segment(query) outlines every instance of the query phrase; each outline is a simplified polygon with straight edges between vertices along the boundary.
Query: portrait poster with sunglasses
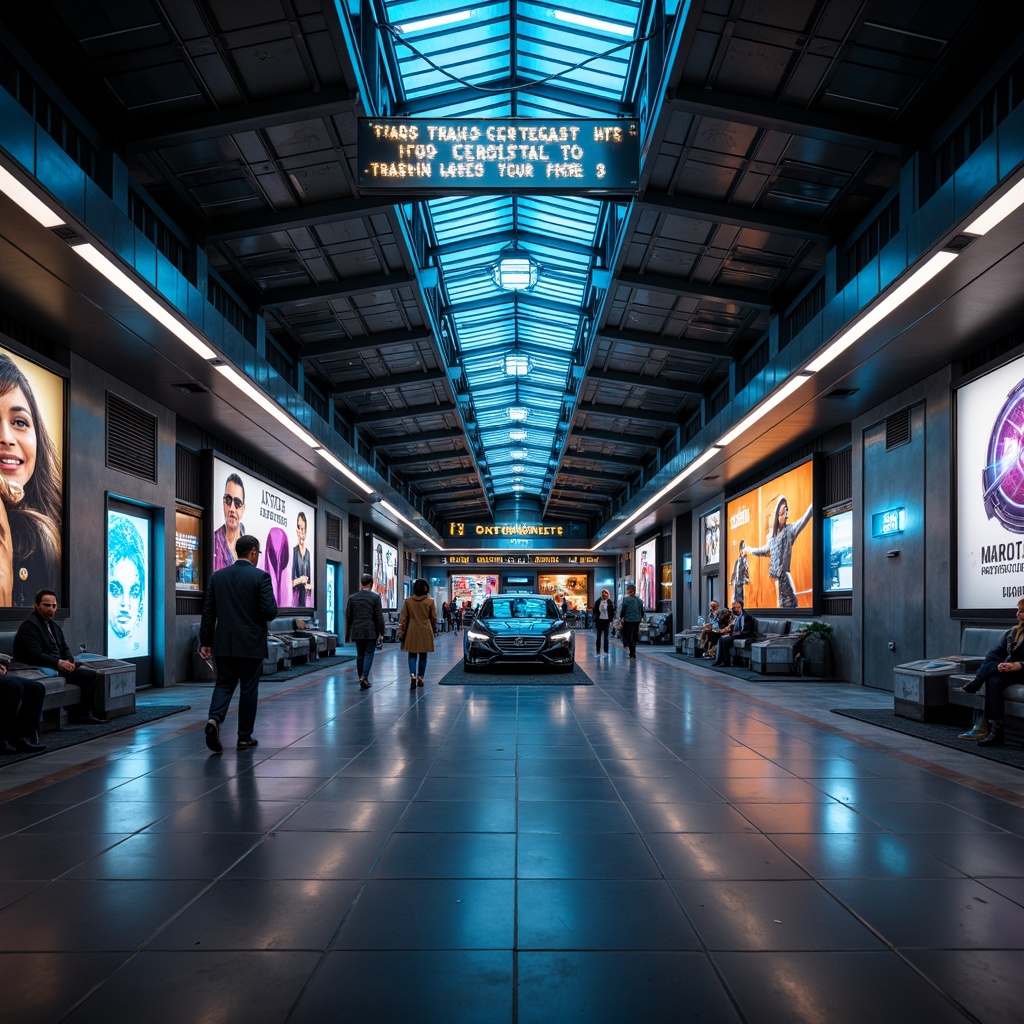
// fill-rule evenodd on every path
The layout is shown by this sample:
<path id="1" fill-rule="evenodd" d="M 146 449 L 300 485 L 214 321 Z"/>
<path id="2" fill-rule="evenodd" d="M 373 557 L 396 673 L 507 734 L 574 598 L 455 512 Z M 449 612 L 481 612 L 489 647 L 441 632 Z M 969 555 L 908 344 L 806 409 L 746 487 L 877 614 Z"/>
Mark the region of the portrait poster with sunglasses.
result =
<path id="1" fill-rule="evenodd" d="M 219 506 L 213 518 L 221 517 L 213 533 L 213 571 L 223 568 L 235 562 L 234 542 L 243 534 L 255 536 L 260 542 L 259 566 L 271 575 L 276 603 L 282 609 L 314 608 L 315 523 L 315 508 L 252 472 L 214 458 L 213 465 L 215 504 Z"/>
<path id="2" fill-rule="evenodd" d="M 32 607 L 34 594 L 41 588 L 56 590 L 60 604 L 62 587 L 61 554 L 64 508 L 63 473 L 63 451 L 65 427 L 65 379 L 0 346 L 0 458 L 0 607 Z"/>

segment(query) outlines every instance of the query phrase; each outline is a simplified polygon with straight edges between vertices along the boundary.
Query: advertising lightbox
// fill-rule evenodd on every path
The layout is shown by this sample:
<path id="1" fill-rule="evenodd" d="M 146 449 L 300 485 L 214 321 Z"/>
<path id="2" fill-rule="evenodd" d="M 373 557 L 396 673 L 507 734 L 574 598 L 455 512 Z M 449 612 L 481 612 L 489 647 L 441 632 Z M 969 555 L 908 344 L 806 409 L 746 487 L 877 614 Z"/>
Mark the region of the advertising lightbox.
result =
<path id="1" fill-rule="evenodd" d="M 398 610 L 398 548 L 382 538 L 371 535 L 373 591 L 379 595 L 384 610 Z"/>
<path id="2" fill-rule="evenodd" d="M 812 528 L 814 491 L 813 461 L 809 460 L 792 469 L 727 502 L 727 536 L 730 579 L 747 576 L 742 597 L 736 597 L 734 581 L 730 598 L 742 600 L 749 609 L 776 610 L 814 607 L 815 548 Z M 747 569 L 746 575 L 741 564 L 745 558 Z"/>
<path id="3" fill-rule="evenodd" d="M 151 531 L 149 518 L 108 509 L 107 538 L 108 564 L 108 592 L 107 657 L 123 660 L 150 656 L 151 571 L 150 566 Z"/>

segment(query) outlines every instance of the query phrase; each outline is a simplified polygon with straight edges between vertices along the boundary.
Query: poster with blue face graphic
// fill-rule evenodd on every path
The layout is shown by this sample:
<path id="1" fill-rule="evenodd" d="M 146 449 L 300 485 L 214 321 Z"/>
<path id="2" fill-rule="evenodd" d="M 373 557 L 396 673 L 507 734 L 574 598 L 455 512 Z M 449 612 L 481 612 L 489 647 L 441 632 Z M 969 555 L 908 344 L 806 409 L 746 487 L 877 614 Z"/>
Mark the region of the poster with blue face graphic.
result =
<path id="1" fill-rule="evenodd" d="M 107 657 L 123 660 L 148 656 L 150 652 L 150 608 L 151 602 L 150 521 L 146 518 L 108 509 Z"/>

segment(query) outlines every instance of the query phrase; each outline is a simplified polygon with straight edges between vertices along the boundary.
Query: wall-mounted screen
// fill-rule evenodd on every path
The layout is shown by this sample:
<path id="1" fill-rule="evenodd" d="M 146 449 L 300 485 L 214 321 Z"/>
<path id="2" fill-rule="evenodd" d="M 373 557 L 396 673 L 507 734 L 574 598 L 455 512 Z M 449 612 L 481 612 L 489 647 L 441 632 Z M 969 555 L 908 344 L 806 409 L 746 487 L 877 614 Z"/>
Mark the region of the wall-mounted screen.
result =
<path id="1" fill-rule="evenodd" d="M 478 606 L 485 597 L 498 593 L 498 577 L 494 575 L 482 574 L 467 574 L 450 577 L 451 600 L 458 605 L 469 599 L 474 607 Z"/>
<path id="2" fill-rule="evenodd" d="M 717 509 L 701 517 L 701 542 L 702 568 L 711 567 L 717 567 L 720 561 L 721 515 L 721 510 Z"/>
<path id="3" fill-rule="evenodd" d="M 673 593 L 673 578 L 672 565 L 669 561 L 662 565 L 661 570 L 660 601 L 671 601 Z"/>
<path id="4" fill-rule="evenodd" d="M 853 589 L 853 509 L 844 509 L 831 514 L 826 513 L 822 521 L 823 533 L 823 588 L 825 592 L 846 591 Z"/>
<path id="5" fill-rule="evenodd" d="M 727 538 L 731 580 L 738 578 L 742 580 L 742 597 L 737 595 L 737 582 L 731 583 L 729 599 L 743 601 L 747 608 L 770 610 L 814 607 L 815 551 L 812 523 L 814 490 L 813 461 L 809 460 L 792 469 L 727 502 Z"/>
<path id="6" fill-rule="evenodd" d="M 373 590 L 380 596 L 383 610 L 396 610 L 398 606 L 398 548 L 382 538 L 371 535 Z"/>
<path id="7" fill-rule="evenodd" d="M 325 627 L 328 632 L 335 632 L 337 573 L 336 563 L 328 562 L 326 566 L 325 616 Z"/>
<path id="8" fill-rule="evenodd" d="M 202 564 L 202 532 L 203 520 L 199 511 L 178 508 L 175 515 L 175 581 L 177 590 L 199 592 L 204 590 Z"/>
<path id="9" fill-rule="evenodd" d="M 151 603 L 150 520 L 146 517 L 108 509 L 107 537 L 108 569 L 107 598 L 108 602 L 107 657 L 122 660 L 150 656 L 150 609 Z"/>
<path id="10" fill-rule="evenodd" d="M 657 538 L 653 537 L 636 546 L 634 560 L 637 595 L 643 603 L 645 609 L 654 610 L 657 606 L 657 589 L 656 578 L 657 556 Z"/>
<path id="11" fill-rule="evenodd" d="M 271 575 L 276 602 L 281 609 L 314 607 L 315 509 L 274 484 L 251 472 L 214 458 L 213 471 L 214 503 L 223 519 L 213 532 L 213 566 L 214 572 L 235 562 L 234 544 L 240 535 L 254 535 L 260 542 L 261 552 L 259 566 Z"/>
<path id="12" fill-rule="evenodd" d="M 553 597 L 560 606 L 563 596 L 566 600 L 571 611 L 585 611 L 588 603 L 588 577 L 584 575 L 538 574 L 538 593 Z"/>
<path id="13" fill-rule="evenodd" d="M 63 465 L 65 426 L 65 387 L 63 378 L 0 346 L 0 417 L 7 428 L 4 466 L 0 478 L 0 607 L 32 608 L 34 594 L 41 588 L 53 589 L 63 605 L 62 593 Z"/>

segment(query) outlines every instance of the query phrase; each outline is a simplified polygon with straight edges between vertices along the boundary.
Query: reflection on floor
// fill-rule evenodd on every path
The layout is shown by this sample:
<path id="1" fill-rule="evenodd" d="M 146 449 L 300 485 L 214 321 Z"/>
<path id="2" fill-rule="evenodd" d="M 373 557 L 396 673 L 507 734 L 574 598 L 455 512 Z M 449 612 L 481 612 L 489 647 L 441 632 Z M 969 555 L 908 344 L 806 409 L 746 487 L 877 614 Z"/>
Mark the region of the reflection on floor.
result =
<path id="1" fill-rule="evenodd" d="M 193 706 L 194 712 L 0 769 L 0 1019 L 19 1022 L 222 1021 L 268 1022 L 663 1022 L 1007 1022 L 1020 1020 L 1020 970 L 1024 945 L 1024 773 L 828 713 L 831 706 L 885 706 L 892 695 L 838 684 L 739 682 L 647 647 L 634 662 L 619 648 L 599 658 L 582 642 L 577 657 L 597 685 L 589 687 L 437 687 L 436 682 L 459 658 L 459 639 L 442 636 L 429 662 L 426 687 L 409 692 L 406 657 L 392 648 L 377 656 L 371 691 L 359 691 L 353 665 L 263 687 L 255 751 L 210 755 L 201 735 L 209 687 L 176 687 L 144 696 Z"/>

